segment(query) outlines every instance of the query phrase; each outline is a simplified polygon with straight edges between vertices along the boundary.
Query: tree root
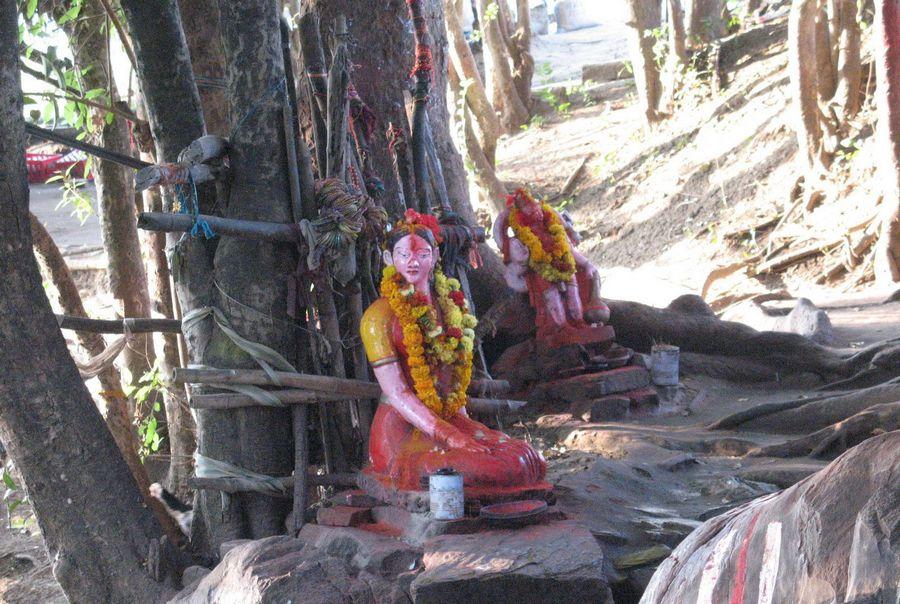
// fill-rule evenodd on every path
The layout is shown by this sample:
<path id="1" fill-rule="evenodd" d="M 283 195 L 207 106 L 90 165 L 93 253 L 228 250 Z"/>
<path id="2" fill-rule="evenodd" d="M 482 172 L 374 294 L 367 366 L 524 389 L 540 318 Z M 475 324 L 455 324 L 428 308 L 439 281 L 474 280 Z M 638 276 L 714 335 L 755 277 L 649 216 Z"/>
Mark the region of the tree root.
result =
<path id="1" fill-rule="evenodd" d="M 900 383 L 888 383 L 854 392 L 834 394 L 762 405 L 727 416 L 706 427 L 711 430 L 732 429 L 739 428 L 771 432 L 807 432 L 824 428 L 830 424 L 842 421 L 871 407 L 900 401 Z"/>
<path id="2" fill-rule="evenodd" d="M 809 456 L 817 459 L 827 454 L 835 456 L 875 435 L 900 429 L 900 401 L 875 405 L 848 418 L 803 437 L 791 440 L 783 444 L 760 447 L 749 452 L 746 456 L 761 457 L 786 457 Z"/>

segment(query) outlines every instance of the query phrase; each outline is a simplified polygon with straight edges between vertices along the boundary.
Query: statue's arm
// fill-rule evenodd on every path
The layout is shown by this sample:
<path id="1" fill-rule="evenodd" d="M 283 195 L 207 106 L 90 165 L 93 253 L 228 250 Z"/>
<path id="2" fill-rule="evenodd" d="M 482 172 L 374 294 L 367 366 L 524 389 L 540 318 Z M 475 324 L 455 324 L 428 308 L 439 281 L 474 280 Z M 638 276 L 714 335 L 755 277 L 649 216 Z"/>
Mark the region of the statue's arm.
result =
<path id="1" fill-rule="evenodd" d="M 430 437 L 435 437 L 435 428 L 440 420 L 437 415 L 425 406 L 413 392 L 408 384 L 398 361 L 373 368 L 375 376 L 384 394 L 386 402 L 399 412 L 404 419 Z"/>

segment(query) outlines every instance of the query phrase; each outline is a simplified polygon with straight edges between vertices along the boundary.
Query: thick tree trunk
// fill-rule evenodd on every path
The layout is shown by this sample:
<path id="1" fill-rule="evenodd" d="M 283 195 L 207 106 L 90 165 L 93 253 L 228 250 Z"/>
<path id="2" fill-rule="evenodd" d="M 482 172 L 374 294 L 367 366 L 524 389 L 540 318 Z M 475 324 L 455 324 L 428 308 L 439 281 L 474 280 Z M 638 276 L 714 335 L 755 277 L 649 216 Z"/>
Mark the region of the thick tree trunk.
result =
<path id="1" fill-rule="evenodd" d="M 114 439 L 132 471 L 137 482 L 147 487 L 150 483 L 145 469 L 138 456 L 138 445 L 126 400 L 122 389 L 118 371 L 112 365 L 97 376 L 103 388 L 100 394 L 102 405 L 100 410 Z M 47 231 L 34 215 L 30 213 L 30 225 L 34 249 L 44 274 L 48 277 L 57 291 L 59 307 L 65 315 L 87 317 L 80 295 L 63 257 Z M 90 356 L 100 355 L 106 346 L 103 338 L 99 333 L 77 332 L 78 341 Z"/>
<path id="2" fill-rule="evenodd" d="M 282 115 L 285 91 L 285 76 L 277 5 L 267 0 L 249 0 L 239 3 L 220 1 L 219 6 L 232 129 L 229 154 L 232 178 L 225 217 L 291 223 L 292 219 L 286 172 L 285 140 Z M 288 315 L 288 281 L 297 264 L 292 246 L 222 236 L 215 255 L 216 306 L 222 311 L 234 330 L 250 341 L 270 347 L 296 363 L 299 333 Z M 198 449 L 202 455 L 270 476 L 288 476 L 293 470 L 291 415 L 290 410 L 253 408 L 227 411 L 205 410 L 199 417 Z M 200 515 L 193 520 L 206 554 L 217 553 L 219 543 L 237 537 L 260 538 L 283 533 L 290 502 L 254 493 L 244 493 L 230 497 L 230 504 L 224 508 L 221 493 L 203 491 L 198 500 Z M 208 365 L 227 368 L 256 367 L 255 361 L 236 347 L 220 329 L 215 331 L 204 359 Z"/>
<path id="3" fill-rule="evenodd" d="M 674 105 L 674 99 L 679 87 L 682 75 L 688 63 L 688 56 L 686 42 L 686 33 L 684 21 L 684 12 L 681 0 L 667 0 L 669 45 L 665 68 L 665 79 L 660 107 L 667 112 L 671 112 Z"/>
<path id="4" fill-rule="evenodd" d="M 875 33 L 873 37 L 876 49 L 877 85 L 876 93 L 878 113 L 877 133 L 879 165 L 878 170 L 884 190 L 881 233 L 877 244 L 876 277 L 880 283 L 891 284 L 900 281 L 900 3 L 896 0 L 876 0 Z"/>
<path id="5" fill-rule="evenodd" d="M 531 92 L 534 69 L 534 60 L 530 51 L 531 47 L 532 33 L 530 19 L 530 0 L 516 0 L 517 14 L 515 29 L 510 41 L 510 50 L 513 62 L 513 76 L 517 91 L 521 100 L 529 111 L 532 109 Z"/>
<path id="6" fill-rule="evenodd" d="M 861 31 L 857 16 L 857 0 L 835 0 L 835 10 L 839 10 L 841 27 L 837 65 L 837 87 L 834 99 L 841 111 L 841 118 L 845 121 L 853 117 L 859 112 L 861 103 L 862 67 L 861 60 Z"/>
<path id="7" fill-rule="evenodd" d="M 219 9 L 215 0 L 180 0 L 178 4 L 185 36 L 188 46 L 196 84 L 198 89 L 207 133 L 227 137 L 230 131 L 229 108 L 229 101 L 227 93 L 225 67 L 221 37 L 221 29 Z"/>
<path id="8" fill-rule="evenodd" d="M 164 586 L 152 580 L 146 571 L 146 558 L 151 543 L 162 535 L 161 527 L 144 503 L 131 474 L 94 405 L 69 354 L 44 293 L 38 268 L 33 255 L 28 213 L 28 189 L 24 156 L 24 130 L 18 59 L 18 36 L 16 2 L 1 0 L 0 7 L 0 117 L 0 206 L 6 219 L 0 222 L 0 275 L 0 360 L 5 372 L 0 384 L 0 437 L 25 480 L 26 488 L 54 567 L 54 574 L 71 602 L 154 602 L 164 600 Z M 97 494 L 103 495 L 103 505 L 97 505 Z"/>
<path id="9" fill-rule="evenodd" d="M 653 52 L 654 38 L 644 33 L 653 28 L 660 20 L 660 5 L 654 0 L 626 0 L 627 10 L 626 23 L 629 27 L 628 38 L 630 56 L 641 106 L 648 123 L 660 121 L 659 107 L 661 92 L 660 72 Z"/>
<path id="10" fill-rule="evenodd" d="M 109 261 L 107 274 L 111 293 L 118 302 L 123 317 L 150 317 L 149 294 L 137 230 L 131 170 L 108 160 L 96 159 L 95 179 L 103 244 Z M 75 62 L 80 69 L 85 88 L 112 91 L 111 105 L 117 101 L 110 65 L 105 27 L 106 13 L 99 0 L 85 0 L 78 18 L 62 25 L 69 38 Z M 140 334 L 134 337 L 123 353 L 126 383 L 134 384 L 152 367 L 155 357 L 152 336 Z M 100 145 L 110 150 L 126 154 L 130 152 L 129 134 L 125 121 L 117 115 L 110 124 L 105 121 L 106 111 L 91 108 L 91 114 L 95 123 L 102 124 L 100 131 Z M 69 9 L 68 3 L 56 1 L 53 5 L 53 16 L 58 19 Z"/>
<path id="11" fill-rule="evenodd" d="M 138 77 L 156 148 L 157 161 L 175 162 L 181 150 L 205 132 L 199 97 L 193 78 L 189 52 L 182 28 L 177 3 L 173 0 L 120 0 L 127 20 L 137 60 Z M 182 314 L 212 304 L 213 256 L 217 241 L 171 235 L 167 240 L 174 249 L 172 273 Z M 184 336 L 190 363 L 205 364 L 212 328 L 209 321 L 199 324 Z M 200 187 L 200 212 L 212 212 L 213 205 L 211 197 Z M 196 537 L 203 534 L 202 511 L 197 511 L 192 540 L 204 542 Z M 171 211 L 173 198 L 167 194 L 162 201 Z M 184 453 L 193 447 L 185 441 Z M 173 443 L 173 450 L 179 450 Z"/>
<path id="12" fill-rule="evenodd" d="M 808 173 L 822 174 L 830 161 L 824 147 L 823 134 L 818 103 L 818 96 L 816 22 L 819 0 L 793 0 L 790 13 L 788 38 L 789 48 L 789 69 L 795 116 L 795 123 L 801 155 Z"/>
<path id="13" fill-rule="evenodd" d="M 726 33 L 725 0 L 687 0 L 685 7 L 685 20 L 688 44 L 693 47 L 697 47 L 723 37 Z"/>
<path id="14" fill-rule="evenodd" d="M 484 66 L 487 93 L 492 105 L 499 115 L 502 127 L 508 132 L 513 132 L 529 120 L 529 112 L 526 101 L 522 99 L 513 76 L 513 62 L 501 26 L 502 15 L 491 16 L 489 8 L 493 3 L 488 0 L 476 0 L 480 26 L 483 34 Z"/>

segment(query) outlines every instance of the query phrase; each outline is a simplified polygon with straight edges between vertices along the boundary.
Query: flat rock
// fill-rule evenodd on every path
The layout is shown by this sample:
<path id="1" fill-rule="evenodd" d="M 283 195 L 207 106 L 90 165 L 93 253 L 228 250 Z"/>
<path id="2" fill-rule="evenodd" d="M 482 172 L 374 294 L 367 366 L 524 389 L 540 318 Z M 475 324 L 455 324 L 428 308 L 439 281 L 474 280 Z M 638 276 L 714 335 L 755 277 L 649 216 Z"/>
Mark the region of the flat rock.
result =
<path id="1" fill-rule="evenodd" d="M 359 570 L 365 570 L 380 577 L 391 577 L 417 569 L 421 565 L 422 552 L 399 540 L 359 528 L 343 527 L 331 527 L 309 524 L 301 528 L 300 539 L 319 549 L 330 556 L 343 560 L 349 565 Z"/>
<path id="2" fill-rule="evenodd" d="M 628 415 L 631 404 L 631 400 L 627 396 L 617 395 L 613 395 L 591 400 L 581 401 L 572 404 L 569 409 L 572 415 L 586 422 L 598 422 L 618 420 L 624 418 Z"/>
<path id="3" fill-rule="evenodd" d="M 411 595 L 416 604 L 442 604 L 448 602 L 537 604 L 545 602 L 559 604 L 613 603 L 612 596 L 603 571 L 604 553 L 589 531 L 575 522 L 563 521 L 537 525 L 517 530 L 498 530 L 469 535 L 442 535 L 427 542 L 423 559 L 424 571 L 412 582 Z"/>
<path id="4" fill-rule="evenodd" d="M 432 517 L 430 513 L 414 513 L 402 508 L 394 506 L 381 506 L 373 509 L 374 520 L 378 523 L 396 527 L 402 532 L 401 537 L 404 541 L 417 546 L 423 545 L 426 541 L 439 535 L 450 534 L 471 534 L 485 529 L 487 524 L 479 517 L 466 517 L 456 520 L 438 520 Z"/>
<path id="5" fill-rule="evenodd" d="M 586 64 L 582 66 L 582 81 L 585 82 L 591 81 L 600 83 L 632 78 L 633 76 L 629 71 L 624 61 L 614 61 L 610 62 L 597 64 Z"/>

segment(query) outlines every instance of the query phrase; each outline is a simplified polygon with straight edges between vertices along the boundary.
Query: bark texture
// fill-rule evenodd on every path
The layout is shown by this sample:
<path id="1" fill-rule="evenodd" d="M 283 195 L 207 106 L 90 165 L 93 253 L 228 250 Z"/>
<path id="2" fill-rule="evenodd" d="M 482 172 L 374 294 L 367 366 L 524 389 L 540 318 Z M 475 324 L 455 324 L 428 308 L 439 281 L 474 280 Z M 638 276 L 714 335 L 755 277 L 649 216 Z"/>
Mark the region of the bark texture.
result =
<path id="1" fill-rule="evenodd" d="M 279 20 L 276 4 L 267 0 L 249 0 L 241 2 L 218 2 L 232 127 L 229 153 L 232 176 L 225 217 L 284 223 L 292 220 L 286 173 L 285 142 L 282 117 L 285 89 Z M 288 315 L 288 278 L 296 266 L 295 254 L 289 245 L 222 236 L 216 250 L 214 275 L 216 285 L 215 306 L 222 311 L 236 331 L 248 340 L 271 347 L 296 364 L 298 333 Z M 293 471 L 291 416 L 289 409 L 250 408 L 230 411 L 206 410 L 198 414 L 198 449 L 203 455 L 270 476 L 287 476 Z M 216 554 L 221 542 L 235 538 L 260 538 L 282 533 L 290 502 L 252 493 L 233 494 L 225 507 L 220 492 L 202 491 L 197 500 L 199 514 L 194 519 L 194 542 L 206 554 Z M 216 329 L 204 358 L 205 363 L 218 368 L 256 368 L 254 360 L 238 349 L 224 333 Z"/>
<path id="2" fill-rule="evenodd" d="M 476 0 L 479 22 L 483 36 L 484 65 L 487 93 L 504 129 L 508 132 L 514 132 L 529 119 L 529 110 L 527 104 L 531 98 L 522 99 L 514 77 L 513 61 L 507 41 L 508 37 L 504 32 L 505 13 L 501 10 L 492 12 L 490 7 L 497 7 L 498 3 L 487 0 Z"/>
<path id="3" fill-rule="evenodd" d="M 656 62 L 653 50 L 654 38 L 646 33 L 660 22 L 660 4 L 654 0 L 627 0 L 626 23 L 629 27 L 628 39 L 629 51 L 640 103 L 648 123 L 654 123 L 660 120 L 659 108 L 661 89 L 659 67 Z"/>
<path id="4" fill-rule="evenodd" d="M 686 0 L 685 11 L 685 18 L 688 43 L 695 47 L 711 42 L 724 36 L 726 31 L 725 6 L 725 0 Z"/>
<path id="5" fill-rule="evenodd" d="M 789 69 L 792 101 L 794 105 L 795 123 L 800 151 L 808 173 L 821 174 L 826 170 L 830 160 L 824 146 L 823 133 L 818 102 L 819 96 L 817 69 L 817 15 L 819 11 L 819 0 L 793 0 L 790 12 L 788 37 L 789 49 Z"/>
<path id="6" fill-rule="evenodd" d="M 846 120 L 852 118 L 859 112 L 861 103 L 862 68 L 861 57 L 861 32 L 857 14 L 857 0 L 835 0 L 834 10 L 838 11 L 840 26 L 837 64 L 837 86 L 834 99 L 841 112 L 841 119 Z"/>
<path id="7" fill-rule="evenodd" d="M 877 85 L 876 98 L 878 112 L 877 135 L 880 179 L 884 186 L 882 227 L 877 245 L 876 277 L 880 283 L 891 284 L 900 281 L 900 4 L 895 0 L 877 0 L 876 5 L 875 31 L 874 40 L 876 51 Z"/>
<path id="8" fill-rule="evenodd" d="M 216 0 L 180 0 L 178 4 L 185 36 L 188 46 L 196 84 L 198 89 L 207 133 L 226 137 L 230 131 L 229 108 L 229 99 L 227 93 L 225 68 L 221 37 L 219 9 Z"/>
<path id="9" fill-rule="evenodd" d="M 137 229 L 131 170 L 108 160 L 96 159 L 95 180 L 103 245 L 108 257 L 109 265 L 107 273 L 110 290 L 120 306 L 119 310 L 123 317 L 145 318 L 150 316 L 150 298 Z M 118 100 L 110 71 L 110 59 L 108 52 L 105 9 L 99 0 L 85 0 L 78 18 L 64 24 L 76 65 L 80 68 L 84 85 L 88 89 L 100 89 L 112 92 L 111 104 Z M 152 366 L 155 358 L 152 336 L 139 333 L 123 352 L 126 383 L 135 384 Z M 117 115 L 110 124 L 105 121 L 106 112 L 92 107 L 91 112 L 94 123 L 100 124 L 99 143 L 102 147 L 125 154 L 130 152 L 128 125 Z M 51 11 L 57 20 L 69 9 L 69 3 L 54 1 Z"/>
<path id="10" fill-rule="evenodd" d="M 160 526 L 144 503 L 132 477 L 72 361 L 43 290 L 39 271 L 33 256 L 28 214 L 28 190 L 24 152 L 24 128 L 18 66 L 18 42 L 16 2 L 3 0 L 0 4 L 0 121 L 4 126 L 0 134 L 0 207 L 6 219 L 0 222 L 0 274 L 0 317 L 0 362 L 4 368 L 4 378 L 0 382 L 0 437 L 21 472 L 60 585 L 72 602 L 154 602 L 164 599 L 164 586 L 151 579 L 144 567 L 151 542 L 163 534 Z M 97 493 L 103 493 L 103 505 L 97 505 Z"/>

